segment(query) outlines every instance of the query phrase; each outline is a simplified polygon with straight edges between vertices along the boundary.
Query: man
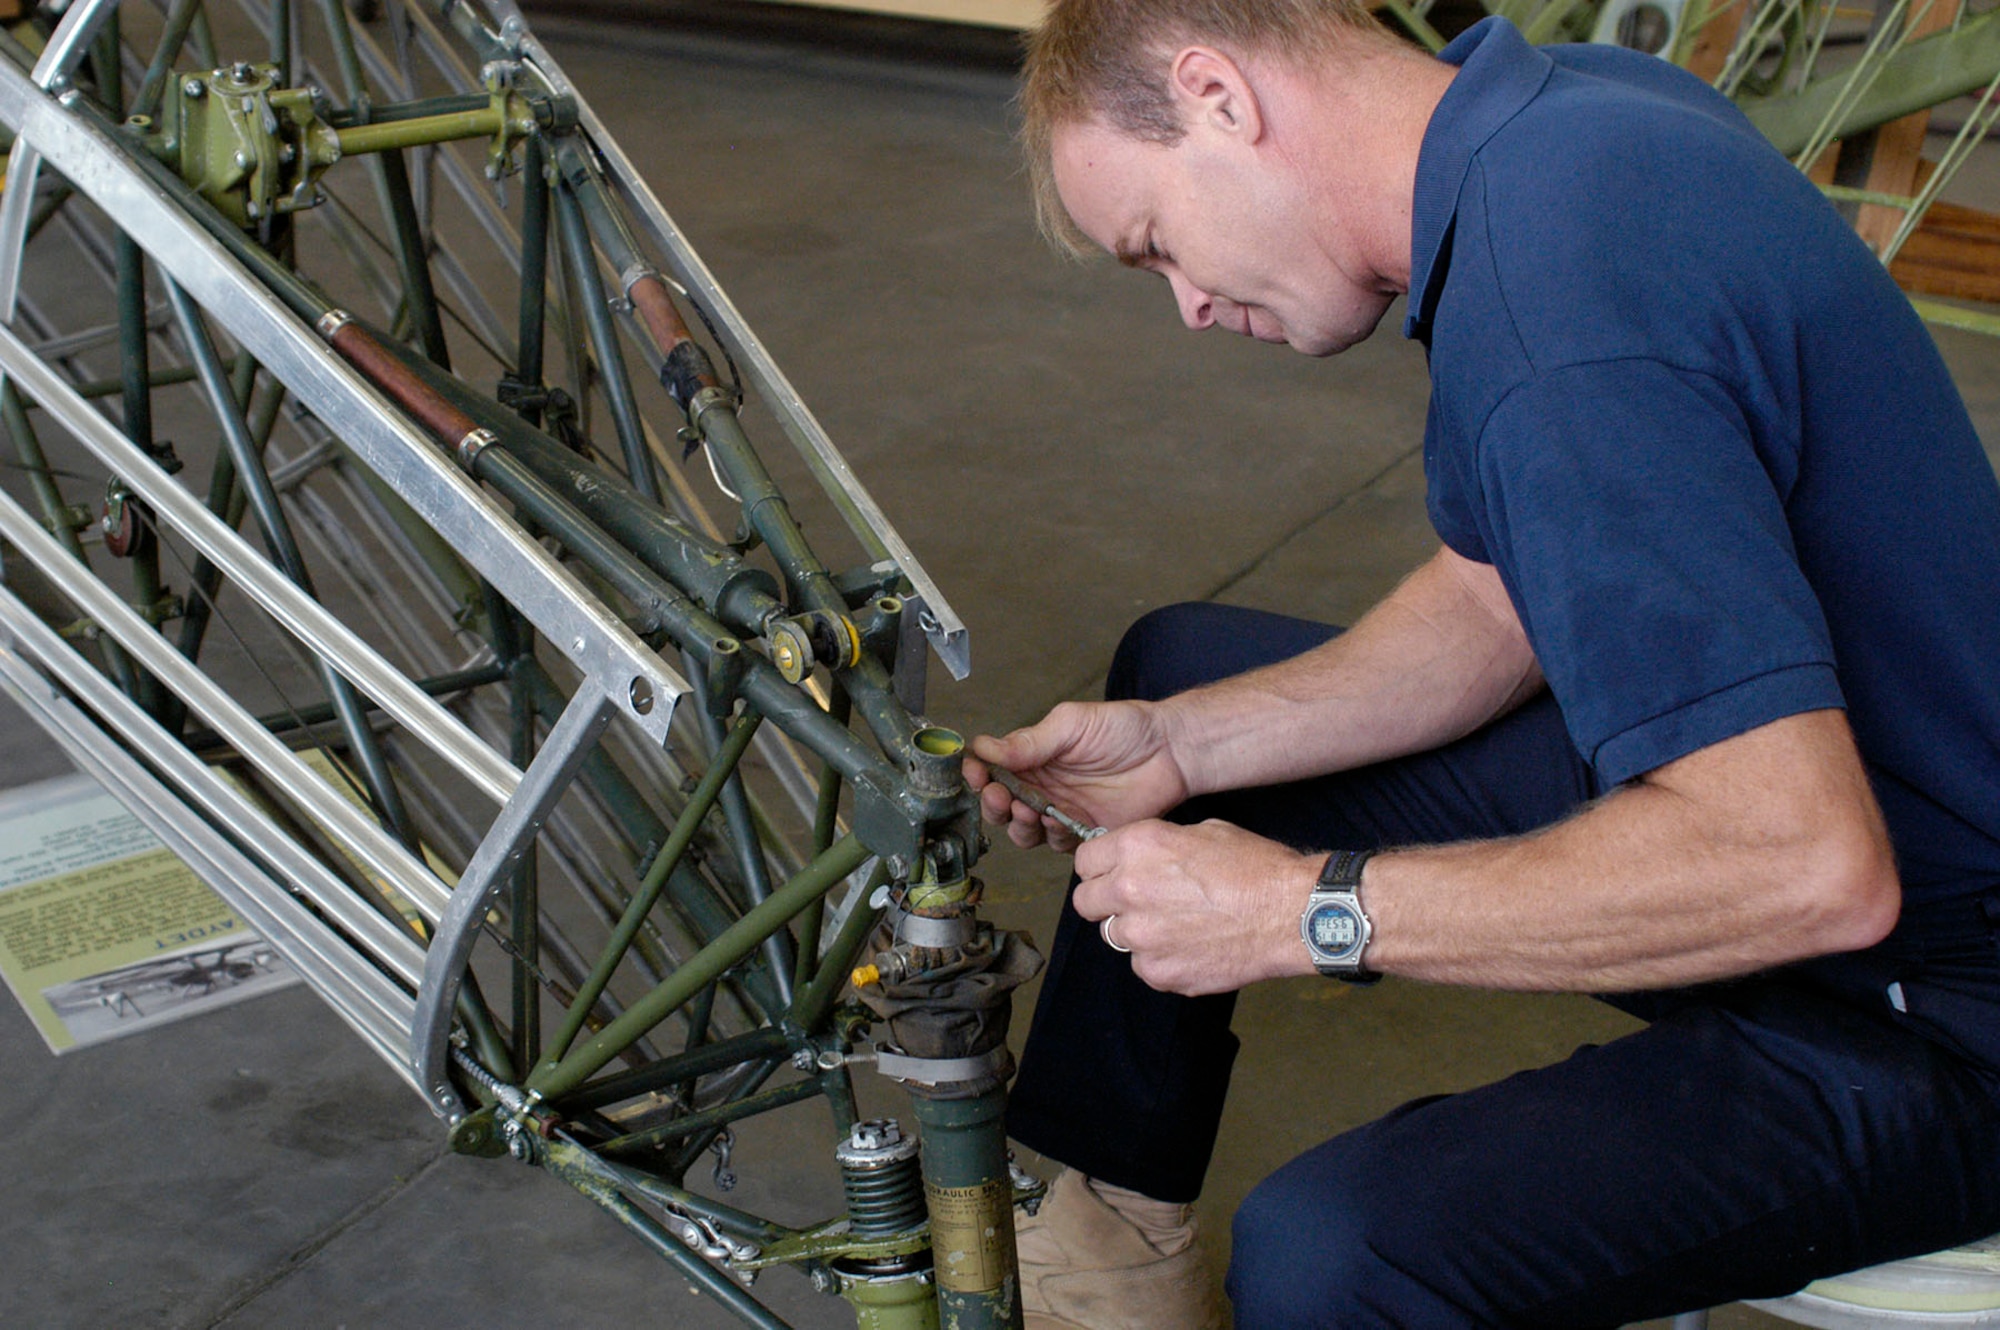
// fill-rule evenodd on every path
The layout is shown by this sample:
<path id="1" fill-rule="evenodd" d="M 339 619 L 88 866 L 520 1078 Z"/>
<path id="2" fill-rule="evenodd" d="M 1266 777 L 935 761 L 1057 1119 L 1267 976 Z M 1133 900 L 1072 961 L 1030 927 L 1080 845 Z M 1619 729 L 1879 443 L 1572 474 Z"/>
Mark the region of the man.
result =
<path id="1" fill-rule="evenodd" d="M 1064 704 L 1029 730 L 977 740 L 967 774 L 1016 843 L 1074 849 L 1078 880 L 1060 925 L 1011 1112 L 1017 1139 L 1070 1166 L 1020 1240 L 1031 1327 L 1209 1325 L 1187 1212 L 1208 1166 L 1234 1049 L 1229 994 L 1261 978 L 1320 973 L 1601 994 L 1652 1023 L 1632 1036 L 1476 1092 L 1417 1103 L 1314 1149 L 1258 1186 L 1236 1216 L 1229 1287 L 1238 1326 L 1609 1326 L 1796 1288 L 1814 1278 L 2000 1231 L 2000 492 L 1936 351 L 1881 267 L 1815 192 L 1719 95 L 1660 60 L 1602 47 L 1537 50 L 1491 19 L 1433 60 L 1384 34 L 1354 0 L 1057 0 L 1028 56 L 1021 106 L 1045 226 L 1166 280 L 1185 320 L 1329 356 L 1367 336 L 1399 293 L 1432 365 L 1425 466 L 1440 551 L 1349 632 L 1212 605 L 1155 612 L 1120 645 L 1103 705 Z M 1001 763 L 1107 834 L 1080 845 L 986 780 L 984 762 Z"/>

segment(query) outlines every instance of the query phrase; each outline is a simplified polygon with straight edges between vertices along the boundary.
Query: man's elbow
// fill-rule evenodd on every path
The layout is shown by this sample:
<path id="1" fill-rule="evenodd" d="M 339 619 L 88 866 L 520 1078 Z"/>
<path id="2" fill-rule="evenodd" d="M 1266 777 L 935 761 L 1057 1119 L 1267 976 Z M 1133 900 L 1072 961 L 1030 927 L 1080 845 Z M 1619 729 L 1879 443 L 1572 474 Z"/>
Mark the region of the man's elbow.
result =
<path id="1" fill-rule="evenodd" d="M 1857 819 L 1817 837 L 1798 885 L 1804 889 L 1800 901 L 1803 925 L 1799 941 L 1806 945 L 1806 954 L 1827 954 L 1862 950 L 1881 942 L 1894 929 L 1901 910 L 1902 891 L 1891 845 L 1878 818 Z"/>

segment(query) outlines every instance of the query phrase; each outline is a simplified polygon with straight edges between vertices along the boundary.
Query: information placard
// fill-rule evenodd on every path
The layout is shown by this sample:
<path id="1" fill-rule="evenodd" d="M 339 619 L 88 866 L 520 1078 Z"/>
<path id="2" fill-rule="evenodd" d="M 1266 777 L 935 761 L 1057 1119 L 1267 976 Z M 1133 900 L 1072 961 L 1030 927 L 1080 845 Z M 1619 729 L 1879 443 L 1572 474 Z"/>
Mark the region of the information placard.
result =
<path id="1" fill-rule="evenodd" d="M 60 1053 L 174 1020 L 296 982 L 296 974 L 130 811 L 81 773 L 0 793 L 0 973 L 52 1050 Z"/>

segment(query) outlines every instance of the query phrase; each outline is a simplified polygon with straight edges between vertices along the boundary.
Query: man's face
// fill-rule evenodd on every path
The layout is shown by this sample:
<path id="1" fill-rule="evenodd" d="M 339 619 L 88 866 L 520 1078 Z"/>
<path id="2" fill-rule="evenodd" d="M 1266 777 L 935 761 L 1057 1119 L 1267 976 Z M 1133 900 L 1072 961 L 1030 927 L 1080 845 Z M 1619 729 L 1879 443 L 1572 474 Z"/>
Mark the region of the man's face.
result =
<path id="1" fill-rule="evenodd" d="M 1172 146 L 1141 140 L 1094 121 L 1057 128 L 1052 140 L 1052 166 L 1058 194 L 1077 227 L 1126 265 L 1164 276 L 1190 330 L 1215 326 L 1317 356 L 1334 354 L 1370 335 L 1394 296 L 1350 252 L 1320 243 L 1320 234 L 1338 230 L 1338 217 L 1311 206 L 1294 173 L 1198 126 Z"/>

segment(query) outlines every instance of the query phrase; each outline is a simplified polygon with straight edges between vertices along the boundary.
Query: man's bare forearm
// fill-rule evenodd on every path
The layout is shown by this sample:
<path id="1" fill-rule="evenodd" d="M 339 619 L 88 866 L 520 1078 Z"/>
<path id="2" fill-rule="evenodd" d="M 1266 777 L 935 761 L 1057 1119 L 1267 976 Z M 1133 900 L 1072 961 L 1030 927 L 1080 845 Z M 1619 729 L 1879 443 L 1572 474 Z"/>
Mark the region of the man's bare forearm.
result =
<path id="1" fill-rule="evenodd" d="M 1784 718 L 1669 763 L 1550 827 L 1512 838 L 1390 849 L 1367 863 L 1360 896 L 1375 928 L 1366 961 L 1383 972 L 1435 982 L 1529 990 L 1620 991 L 1685 985 L 1754 972 L 1801 958 L 1869 946 L 1894 925 L 1900 898 L 1892 850 L 1842 712 L 1821 711 Z M 1085 844 L 1077 852 L 1076 908 L 1088 919 L 1115 914 L 1139 976 L 1156 987 L 1191 994 L 1234 990 L 1259 979 L 1312 973 L 1296 922 L 1319 870 L 1321 854 L 1299 851 L 1216 821 L 1189 827 L 1147 820 Z"/>
<path id="2" fill-rule="evenodd" d="M 1550 828 L 1517 838 L 1400 850 L 1370 863 L 1363 898 L 1379 929 L 1372 959 L 1390 972 L 1437 981 L 1507 988 L 1618 991 L 1678 986 L 1740 975 L 1811 956 L 1871 946 L 1894 924 L 1901 896 L 1889 840 L 1842 712 L 1822 711 L 1788 717 L 1669 763 Z"/>
<path id="3" fill-rule="evenodd" d="M 1181 695 L 1160 705 L 1175 756 L 1195 793 L 1270 784 L 1341 770 L 1432 748 L 1470 732 L 1539 690 L 1542 675 L 1495 571 L 1442 549 L 1341 637 L 1298 658 Z"/>

